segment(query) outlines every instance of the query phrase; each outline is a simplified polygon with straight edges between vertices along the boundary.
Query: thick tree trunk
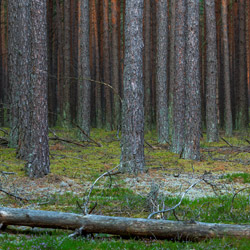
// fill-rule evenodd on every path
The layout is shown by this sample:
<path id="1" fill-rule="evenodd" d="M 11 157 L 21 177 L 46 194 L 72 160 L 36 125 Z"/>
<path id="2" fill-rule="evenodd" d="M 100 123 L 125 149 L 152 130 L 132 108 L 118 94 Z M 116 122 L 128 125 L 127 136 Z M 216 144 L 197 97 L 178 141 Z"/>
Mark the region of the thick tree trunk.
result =
<path id="1" fill-rule="evenodd" d="M 47 96 L 48 86 L 48 66 L 47 43 L 47 14 L 46 16 L 47 6 L 46 1 L 35 0 L 31 0 L 31 70 L 32 68 L 31 74 L 30 89 L 32 90 L 31 95 L 32 97 L 29 112 L 31 113 L 30 130 L 30 147 L 28 151 L 28 162 L 26 165 L 26 170 L 29 176 L 33 178 L 38 178 L 48 174 L 50 170 L 49 150 L 48 139 L 48 100 Z M 29 131 L 25 131 L 24 133 L 28 133 L 29 136 Z"/>
<path id="2" fill-rule="evenodd" d="M 168 41 L 168 19 L 167 15 L 168 9 L 168 5 L 167 1 L 163 0 L 158 0 L 157 3 L 157 47 L 156 70 L 156 93 L 157 111 L 156 116 L 157 120 L 157 124 L 158 140 L 160 143 L 164 143 L 168 142 L 168 116 L 167 93 L 167 63 Z"/>
<path id="3" fill-rule="evenodd" d="M 142 172 L 145 171 L 144 144 L 144 115 L 143 100 L 144 96 L 143 85 L 143 43 L 142 25 L 143 19 L 143 0 L 131 0 L 126 2 L 125 38 L 125 53 L 123 82 L 124 86 L 124 93 L 122 107 L 122 128 L 121 151 L 121 160 L 120 162 L 122 170 L 134 173 Z"/>
<path id="4" fill-rule="evenodd" d="M 176 69 L 175 73 L 174 96 L 174 119 L 173 117 L 174 125 L 174 131 L 172 141 L 172 151 L 176 153 L 181 153 L 183 149 L 184 144 L 185 132 L 185 93 L 186 77 L 185 72 L 186 68 L 185 66 L 186 34 L 186 20 L 185 22 L 186 16 L 186 0 L 176 0 L 176 8 L 175 13 L 176 17 L 175 22 L 175 69 Z"/>
<path id="5" fill-rule="evenodd" d="M 91 86 L 89 81 L 90 77 L 90 72 L 89 49 L 89 0 L 81 1 L 80 8 L 81 13 L 80 16 L 79 37 L 80 46 L 80 56 L 78 66 L 79 64 L 78 89 L 78 124 L 89 136 L 90 132 L 90 111 L 91 107 L 90 102 L 91 90 Z M 80 136 L 83 141 L 87 139 L 81 132 Z"/>
<path id="6" fill-rule="evenodd" d="M 12 0 L 8 2 L 8 20 L 10 29 L 8 35 L 8 59 L 9 81 L 11 92 L 11 107 L 10 114 L 11 126 L 9 146 L 18 148 L 20 158 L 26 159 L 28 154 L 29 144 L 28 140 L 30 136 L 28 132 L 30 129 L 30 111 L 29 113 L 30 95 L 29 91 L 30 87 L 30 59 L 31 55 L 30 42 L 31 37 L 30 24 L 30 1 L 20 1 Z"/>
<path id="7" fill-rule="evenodd" d="M 215 8 L 215 4 L 214 0 L 208 0 L 205 2 L 206 18 L 206 25 L 207 23 L 206 32 L 207 49 L 206 58 L 206 67 L 207 65 L 206 74 L 206 114 L 207 136 L 207 142 L 217 142 L 219 138 L 218 129 L 217 107 L 216 98 L 217 74 L 217 58 L 216 35 L 216 25 Z"/>
<path id="8" fill-rule="evenodd" d="M 230 75 L 229 54 L 228 36 L 227 17 L 227 0 L 222 0 L 221 7 L 222 5 L 222 14 L 221 12 L 222 18 L 222 24 L 223 40 L 223 44 L 224 68 L 224 76 L 225 96 L 225 131 L 227 136 L 232 136 L 233 129 L 232 126 L 232 115 L 230 86 Z"/>
<path id="9" fill-rule="evenodd" d="M 0 210 L 0 224 L 2 223 L 6 226 L 11 225 L 37 227 L 49 228 L 70 229 L 72 230 L 82 228 L 84 233 L 105 233 L 123 236 L 134 237 L 144 237 L 156 239 L 197 240 L 212 238 L 222 238 L 226 236 L 238 238 L 250 238 L 250 225 L 244 225 L 220 224 L 211 223 L 191 222 L 187 222 L 163 220 L 147 219 L 135 218 L 115 217 L 96 215 L 88 215 L 84 216 L 79 214 L 45 211 L 23 209 L 7 208 L 2 207 Z"/>
<path id="10" fill-rule="evenodd" d="M 186 108 L 185 113 L 185 139 L 184 144 L 183 157 L 186 159 L 200 160 L 200 146 L 201 124 L 201 106 L 200 83 L 200 66 L 199 43 L 199 1 L 195 0 L 187 0 L 187 25 L 186 48 L 186 97 L 185 104 Z"/>

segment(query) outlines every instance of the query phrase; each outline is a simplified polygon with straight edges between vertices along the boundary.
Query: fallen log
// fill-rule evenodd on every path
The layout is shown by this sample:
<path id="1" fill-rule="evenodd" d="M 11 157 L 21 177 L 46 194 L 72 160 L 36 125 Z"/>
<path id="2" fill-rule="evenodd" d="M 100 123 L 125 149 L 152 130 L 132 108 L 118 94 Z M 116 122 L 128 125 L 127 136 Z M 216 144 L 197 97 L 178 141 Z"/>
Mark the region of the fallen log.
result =
<path id="1" fill-rule="evenodd" d="M 228 236 L 240 238 L 250 238 L 250 225 L 237 225 L 227 224 L 205 223 L 191 221 L 187 222 L 163 220 L 148 219 L 134 218 L 116 217 L 96 215 L 84 215 L 69 213 L 23 209 L 0 207 L 0 225 L 6 226 L 11 225 L 36 227 L 49 228 L 70 229 L 72 230 L 82 228 L 84 233 L 104 233 L 129 237 L 143 237 L 159 239 L 197 240 Z"/>

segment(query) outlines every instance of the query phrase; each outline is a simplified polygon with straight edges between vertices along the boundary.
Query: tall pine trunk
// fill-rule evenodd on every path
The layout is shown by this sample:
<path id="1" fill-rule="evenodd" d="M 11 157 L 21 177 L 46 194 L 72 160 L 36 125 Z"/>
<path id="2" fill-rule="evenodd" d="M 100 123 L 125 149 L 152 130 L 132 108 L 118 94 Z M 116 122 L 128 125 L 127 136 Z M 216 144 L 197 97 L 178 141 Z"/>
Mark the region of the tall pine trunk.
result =
<path id="1" fill-rule="evenodd" d="M 225 131 L 227 136 L 232 136 L 232 128 L 233 130 L 232 123 L 232 110 L 231 106 L 230 79 L 230 74 L 229 53 L 228 37 L 227 16 L 227 0 L 222 0 L 221 4 L 222 6 L 222 14 L 221 12 L 222 18 L 222 22 L 223 42 L 223 54 L 224 62 L 223 60 L 224 70 L 224 78 L 225 98 Z"/>
<path id="2" fill-rule="evenodd" d="M 215 8 L 215 4 L 214 0 L 207 0 L 205 4 L 206 16 L 206 39 L 207 43 L 206 60 L 206 112 L 207 137 L 207 142 L 217 142 L 219 138 L 218 127 L 217 109 L 216 96 L 217 72 L 217 57 L 216 34 L 216 25 Z"/>
<path id="3" fill-rule="evenodd" d="M 163 0 L 157 0 L 157 47 L 156 70 L 156 100 L 157 104 L 156 106 L 157 110 L 156 114 L 157 122 L 157 126 L 158 140 L 160 143 L 164 143 L 168 142 L 168 115 L 167 92 L 167 63 L 168 41 L 168 19 L 167 15 L 168 9 L 168 5 L 167 1 Z"/>
<path id="4" fill-rule="evenodd" d="M 200 146 L 201 124 L 201 106 L 200 83 L 200 66 L 199 43 L 199 1 L 195 0 L 187 0 L 187 19 L 186 52 L 186 97 L 185 104 L 186 108 L 185 113 L 185 138 L 183 154 L 183 158 L 187 159 L 200 160 Z"/>
<path id="5" fill-rule="evenodd" d="M 122 128 L 121 151 L 121 158 L 120 162 L 122 170 L 127 172 L 136 173 L 145 171 L 144 144 L 144 111 L 143 102 L 144 98 L 143 83 L 143 34 L 142 30 L 143 20 L 143 0 L 131 0 L 126 2 L 125 36 L 125 49 L 124 72 L 123 78 L 124 90 L 122 109 Z"/>
<path id="6" fill-rule="evenodd" d="M 79 10 L 80 12 L 79 33 L 80 51 L 79 55 L 80 55 L 78 66 L 79 65 L 78 88 L 78 124 L 86 133 L 88 136 L 90 133 L 90 113 L 91 105 L 90 101 L 91 91 L 91 85 L 89 81 L 90 77 L 90 71 L 89 50 L 89 0 L 81 1 Z M 82 140 L 86 140 L 85 136 L 82 133 L 79 135 Z"/>
<path id="7" fill-rule="evenodd" d="M 176 153 L 181 153 L 183 149 L 185 136 L 185 88 L 186 82 L 185 69 L 185 50 L 186 48 L 185 43 L 186 35 L 185 37 L 186 27 L 186 21 L 185 23 L 186 15 L 186 0 L 176 0 L 176 8 L 175 13 L 176 17 L 175 26 L 175 70 L 176 68 L 175 74 L 174 97 L 174 119 L 173 117 L 174 124 L 174 128 L 172 142 L 172 151 Z"/>

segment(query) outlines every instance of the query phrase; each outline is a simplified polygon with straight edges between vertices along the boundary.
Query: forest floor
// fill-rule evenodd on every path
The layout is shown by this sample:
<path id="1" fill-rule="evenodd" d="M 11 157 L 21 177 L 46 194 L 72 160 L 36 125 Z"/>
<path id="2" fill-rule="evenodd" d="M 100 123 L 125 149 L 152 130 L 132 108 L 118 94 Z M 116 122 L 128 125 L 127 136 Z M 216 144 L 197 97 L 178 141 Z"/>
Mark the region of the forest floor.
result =
<path id="1" fill-rule="evenodd" d="M 207 143 L 205 133 L 201 142 L 201 161 L 183 160 L 180 156 L 169 151 L 169 145 L 158 145 L 156 138 L 156 132 L 146 134 L 145 152 L 147 169 L 146 173 L 135 176 L 124 174 L 103 177 L 95 185 L 90 196 L 90 209 L 95 208 L 91 213 L 115 216 L 136 217 L 146 218 L 151 212 L 174 206 L 179 202 L 182 194 L 186 193 L 181 205 L 172 213 L 164 214 L 164 219 L 193 220 L 208 222 L 239 223 L 250 223 L 250 138 L 249 133 L 244 135 L 237 133 L 231 138 L 221 137 L 219 143 Z M 101 175 L 117 166 L 120 158 L 119 135 L 115 132 L 105 132 L 104 130 L 94 129 L 91 134 L 92 142 L 81 142 L 77 140 L 77 131 L 53 128 L 50 135 L 50 149 L 51 173 L 43 178 L 39 179 L 30 179 L 25 176 L 25 162 L 16 159 L 15 150 L 8 148 L 4 145 L 0 146 L 0 206 L 80 213 L 88 192 L 94 181 Z M 68 233 L 54 230 L 51 237 L 43 230 L 31 231 L 26 228 L 11 228 L 10 233 L 6 234 L 0 234 L 0 249 L 35 249 L 31 246 L 46 242 L 46 247 L 42 244 L 39 249 L 79 249 L 197 249 L 250 249 L 250 240 L 218 239 L 197 243 L 158 241 L 153 240 L 149 241 L 122 240 L 106 236 L 97 236 L 93 241 L 72 240 L 68 239 L 62 244 L 60 240 Z M 198 184 L 186 192 L 191 185 L 200 180 Z M 48 248 L 54 240 L 53 247 Z M 1 137 L 7 136 L 2 132 Z M 72 144 L 76 142 L 81 145 Z M 31 240 L 29 235 L 33 235 Z"/>

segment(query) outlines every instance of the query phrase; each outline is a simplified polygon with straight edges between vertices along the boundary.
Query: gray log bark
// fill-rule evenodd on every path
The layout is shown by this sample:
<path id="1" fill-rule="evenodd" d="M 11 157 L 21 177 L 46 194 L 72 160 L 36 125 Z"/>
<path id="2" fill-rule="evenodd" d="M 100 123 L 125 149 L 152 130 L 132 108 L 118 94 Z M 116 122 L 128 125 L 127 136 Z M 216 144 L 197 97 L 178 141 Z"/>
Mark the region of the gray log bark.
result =
<path id="1" fill-rule="evenodd" d="M 148 219 L 134 218 L 116 217 L 96 215 L 84 215 L 69 213 L 23 209 L 0 207 L 0 222 L 5 226 L 11 225 L 37 227 L 67 229 L 73 230 L 83 227 L 83 233 L 105 233 L 123 236 L 136 237 L 134 236 L 161 239 L 194 240 L 213 238 L 222 238 L 226 236 L 241 238 L 246 238 L 250 239 L 250 225 L 243 225 L 221 224 L 212 223 L 190 222 Z"/>

